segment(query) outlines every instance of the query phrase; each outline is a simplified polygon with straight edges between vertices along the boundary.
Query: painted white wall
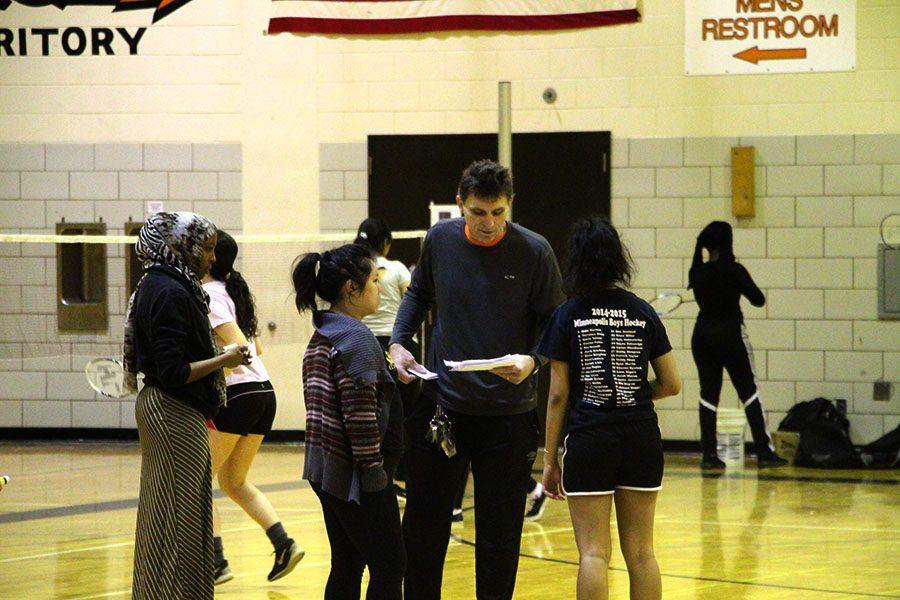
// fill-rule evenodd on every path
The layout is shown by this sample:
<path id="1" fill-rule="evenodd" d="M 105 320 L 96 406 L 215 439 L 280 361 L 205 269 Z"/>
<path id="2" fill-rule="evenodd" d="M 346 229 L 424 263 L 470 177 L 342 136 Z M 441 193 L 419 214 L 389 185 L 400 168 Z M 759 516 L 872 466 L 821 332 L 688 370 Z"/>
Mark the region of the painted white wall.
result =
<path id="1" fill-rule="evenodd" d="M 683 76 L 683 1 L 649 0 L 643 3 L 644 21 L 633 25 L 540 34 L 449 34 L 371 39 L 264 34 L 269 14 L 269 0 L 194 0 L 148 29 L 141 44 L 141 56 L 1 58 L 0 63 L 0 141 L 69 142 L 148 141 L 244 142 L 245 225 L 249 231 L 311 231 L 317 229 L 317 143 L 364 140 L 371 133 L 489 132 L 496 128 L 496 81 L 512 80 L 515 131 L 611 130 L 615 137 L 655 137 L 877 133 L 900 130 L 900 8 L 893 2 L 858 0 L 858 59 L 856 72 L 794 75 L 693 77 Z M 109 7 L 29 8 L 14 3 L 3 15 L 4 27 L 147 26 L 151 12 L 110 13 Z M 557 89 L 560 99 L 551 107 L 539 97 L 548 85 Z"/>

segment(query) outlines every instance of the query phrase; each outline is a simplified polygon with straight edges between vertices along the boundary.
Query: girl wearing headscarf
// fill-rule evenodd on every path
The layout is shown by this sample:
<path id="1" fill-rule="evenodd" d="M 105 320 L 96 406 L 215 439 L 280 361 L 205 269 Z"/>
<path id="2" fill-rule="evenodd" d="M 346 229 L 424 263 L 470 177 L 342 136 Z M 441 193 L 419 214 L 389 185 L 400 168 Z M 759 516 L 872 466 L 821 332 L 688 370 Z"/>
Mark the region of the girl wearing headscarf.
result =
<path id="1" fill-rule="evenodd" d="M 246 345 L 218 354 L 208 318 L 209 298 L 199 282 L 215 260 L 216 228 L 207 218 L 189 212 L 161 213 L 151 216 L 140 231 L 134 250 L 146 270 L 129 301 L 126 319 L 124 347 L 125 384 L 131 391 L 137 391 L 137 373 L 144 373 L 144 385 L 137 397 L 135 412 L 141 446 L 142 462 L 134 557 L 133 599 L 213 599 L 213 558 L 211 464 L 205 421 L 214 416 L 226 399 L 223 367 L 233 368 L 249 361 Z"/>
<path id="2" fill-rule="evenodd" d="M 723 469 L 726 465 L 716 455 L 716 417 L 722 383 L 722 369 L 727 371 L 742 403 L 751 431 L 760 467 L 783 465 L 787 463 L 775 454 L 767 429 L 758 387 L 752 349 L 739 305 L 740 297 L 744 296 L 754 306 L 759 307 L 765 305 L 765 297 L 744 266 L 736 261 L 733 251 L 733 238 L 731 225 L 721 221 L 712 221 L 698 235 L 689 276 L 689 288 L 693 288 L 699 311 L 691 341 L 692 354 L 697 367 L 700 383 L 699 413 L 703 456 L 701 465 L 702 469 Z M 704 250 L 708 258 L 704 262 Z"/>
<path id="3" fill-rule="evenodd" d="M 213 419 L 207 422 L 214 475 L 218 478 L 220 488 L 263 528 L 275 551 L 274 565 L 268 576 L 268 581 L 274 581 L 289 574 L 304 556 L 304 551 L 288 534 L 273 507 L 265 495 L 247 479 L 249 469 L 265 436 L 271 431 L 276 412 L 276 395 L 261 357 L 262 347 L 258 334 L 258 324 L 255 303 L 247 283 L 240 272 L 234 268 L 238 247 L 234 237 L 219 229 L 215 248 L 216 260 L 203 280 L 203 288 L 210 296 L 209 319 L 218 344 L 223 347 L 230 344 L 247 345 L 251 359 L 249 366 L 240 366 L 226 373 L 226 388 L 228 403 Z M 215 563 L 214 579 L 216 584 L 227 582 L 234 576 L 224 555 L 220 515 L 214 504 L 213 520 Z"/>

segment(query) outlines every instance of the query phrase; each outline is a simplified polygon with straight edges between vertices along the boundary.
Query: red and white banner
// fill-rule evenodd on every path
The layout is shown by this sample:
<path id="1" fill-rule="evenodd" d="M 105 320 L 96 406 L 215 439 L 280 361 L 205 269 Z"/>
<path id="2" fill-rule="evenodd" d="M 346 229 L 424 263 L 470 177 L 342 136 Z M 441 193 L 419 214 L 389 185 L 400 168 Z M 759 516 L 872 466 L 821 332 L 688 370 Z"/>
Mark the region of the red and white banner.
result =
<path id="1" fill-rule="evenodd" d="M 268 33 L 286 32 L 330 34 L 398 34 L 468 30 L 491 31 L 575 29 L 634 22 L 640 18 L 636 0 L 328 0 L 273 0 Z"/>

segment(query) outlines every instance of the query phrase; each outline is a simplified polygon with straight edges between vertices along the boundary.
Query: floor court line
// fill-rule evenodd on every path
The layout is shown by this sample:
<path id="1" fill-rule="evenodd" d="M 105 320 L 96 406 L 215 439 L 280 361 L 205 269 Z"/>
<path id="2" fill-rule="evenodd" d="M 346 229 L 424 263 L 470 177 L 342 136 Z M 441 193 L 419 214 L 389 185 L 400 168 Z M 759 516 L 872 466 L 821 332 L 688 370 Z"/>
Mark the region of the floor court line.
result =
<path id="1" fill-rule="evenodd" d="M 132 591 L 130 587 L 125 589 L 93 595 L 76 597 L 70 600 L 96 600 L 102 598 L 114 597 L 128 594 Z M 295 570 L 303 568 L 307 568 L 325 566 L 330 564 L 330 561 L 307 562 L 301 561 L 297 566 Z M 268 570 L 258 571 L 242 572 L 234 574 L 234 579 L 251 576 L 258 575 L 268 574 Z M 228 592 L 225 588 L 222 592 Z"/>
<path id="2" fill-rule="evenodd" d="M 881 485 L 895 486 L 900 484 L 900 479 L 884 479 L 864 476 L 860 477 L 849 477 L 819 476 L 792 474 L 779 475 L 768 473 L 753 473 L 748 470 L 744 471 L 719 473 L 713 472 L 694 473 L 683 469 L 674 469 L 665 473 L 664 479 L 673 475 L 683 478 L 689 478 L 693 477 L 707 479 L 739 479 L 769 481 L 781 481 L 809 483 Z M 885 472 L 885 470 L 874 470 L 874 472 Z"/>
<path id="3" fill-rule="evenodd" d="M 137 498 L 124 499 L 74 505 L 66 505 L 28 511 L 6 512 L 0 513 L 0 523 L 7 523 L 65 516 L 74 516 L 84 514 L 133 508 L 137 506 Z M 894 485 L 900 484 L 900 480 L 888 480 L 806 477 L 749 475 L 737 473 L 720 476 L 716 475 L 711 477 L 772 480 L 779 481 L 799 481 L 815 483 L 856 483 Z M 308 488 L 308 484 L 301 480 L 257 485 L 259 489 L 265 492 L 274 492 Z M 711 474 L 694 474 L 683 471 L 677 471 L 671 474 L 684 478 L 697 477 L 708 478 Z M 214 490 L 214 495 L 217 499 L 226 497 L 220 490 Z"/>
<path id="4" fill-rule="evenodd" d="M 666 578 L 700 581 L 757 587 L 802 591 L 808 591 L 821 593 L 880 598 L 897 598 L 897 595 L 827 589 L 758 582 L 729 579 L 667 573 L 661 572 L 661 577 Z M 520 553 L 519 557 L 568 565 L 577 567 L 579 563 L 576 561 L 547 557 L 524 553 Z M 475 548 L 475 542 L 454 536 L 459 544 Z M 627 572 L 627 568 L 617 567 L 608 567 L 611 571 Z"/>
<path id="5" fill-rule="evenodd" d="M 840 532 L 866 532 L 889 533 L 900 533 L 900 529 L 872 528 L 834 527 L 826 526 L 804 525 L 778 524 L 764 523 L 760 524 L 743 522 L 671 519 L 664 516 L 657 516 L 655 520 L 658 522 L 680 524 L 722 525 L 740 527 L 766 528 L 783 529 L 818 530 Z"/>
<path id="6" fill-rule="evenodd" d="M 673 519 L 658 515 L 655 520 L 657 523 L 686 524 L 699 524 L 709 526 L 723 526 L 763 528 L 786 529 L 815 530 L 842 532 L 856 532 L 867 533 L 871 532 L 884 533 L 900 533 L 900 529 L 835 527 L 825 526 L 814 526 L 779 524 L 762 524 L 728 521 L 715 521 L 693 520 Z M 573 527 L 562 527 L 528 532 L 523 532 L 522 537 L 571 531 Z M 616 523 L 611 521 L 610 525 L 611 529 L 616 529 Z M 540 525 L 536 522 L 531 525 Z"/>
<path id="7" fill-rule="evenodd" d="M 50 518 L 81 515 L 109 511 L 122 510 L 137 507 L 138 497 L 81 504 L 55 506 L 51 508 L 36 509 L 27 511 L 9 512 L 0 512 L 0 523 L 13 523 Z M 274 492 L 296 490 L 308 488 L 308 483 L 301 480 L 256 485 L 263 492 Z M 225 499 L 226 495 L 217 488 L 214 492 L 214 499 Z"/>
<path id="8" fill-rule="evenodd" d="M 0 564 L 11 563 L 63 555 L 80 553 L 134 545 L 134 539 L 129 541 L 106 544 L 45 553 L 0 559 Z M 235 528 L 227 528 L 222 530 L 223 533 L 232 533 L 260 529 L 257 524 L 250 526 Z M 283 524 L 303 524 L 320 522 L 320 519 L 305 519 L 303 520 L 291 520 L 283 521 Z M 119 534 L 109 537 L 122 537 L 129 536 L 133 537 L 133 533 L 127 534 Z"/>
<path id="9" fill-rule="evenodd" d="M 124 499 L 93 503 L 56 506 L 49 508 L 15 512 L 0 513 L 0 523 L 20 522 L 65 516 L 71 516 L 126 509 L 137 507 L 137 498 Z M 745 527 L 749 526 L 779 529 L 801 529 L 830 531 L 877 532 L 900 533 L 900 529 L 833 527 L 828 526 L 777 524 L 765 524 L 753 525 L 741 522 L 685 520 L 672 519 L 662 515 L 657 515 L 657 522 L 712 525 L 713 524 Z M 289 481 L 269 484 L 263 484 L 256 486 L 264 492 L 286 491 L 305 488 L 309 485 L 304 481 Z M 292 509 L 288 507 L 282 512 L 314 512 L 316 509 Z M 219 499 L 227 499 L 221 490 L 214 490 L 214 498 Z M 464 513 L 474 510 L 474 504 L 463 508 Z"/>

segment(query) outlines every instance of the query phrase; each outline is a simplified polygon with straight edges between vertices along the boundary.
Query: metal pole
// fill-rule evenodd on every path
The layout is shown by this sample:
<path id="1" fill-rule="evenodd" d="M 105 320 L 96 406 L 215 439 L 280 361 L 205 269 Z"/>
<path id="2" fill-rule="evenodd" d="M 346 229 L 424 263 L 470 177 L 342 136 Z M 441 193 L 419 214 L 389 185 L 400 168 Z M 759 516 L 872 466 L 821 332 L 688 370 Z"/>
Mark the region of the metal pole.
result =
<path id="1" fill-rule="evenodd" d="M 512 171 L 512 129 L 511 82 L 507 81 L 500 81 L 498 87 L 498 163 Z M 512 213 L 508 217 L 512 220 Z"/>

